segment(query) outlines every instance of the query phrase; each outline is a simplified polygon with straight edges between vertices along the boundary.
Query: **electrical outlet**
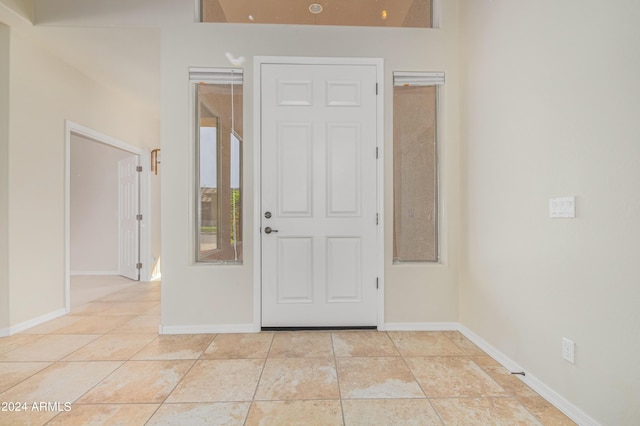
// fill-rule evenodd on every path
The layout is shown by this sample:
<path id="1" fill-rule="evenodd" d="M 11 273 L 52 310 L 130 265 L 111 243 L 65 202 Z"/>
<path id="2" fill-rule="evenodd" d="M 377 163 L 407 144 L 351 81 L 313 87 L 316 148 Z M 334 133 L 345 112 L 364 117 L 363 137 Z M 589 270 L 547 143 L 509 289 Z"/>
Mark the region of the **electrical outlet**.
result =
<path id="1" fill-rule="evenodd" d="M 575 344 L 573 341 L 563 337 L 562 342 L 562 357 L 567 361 L 573 364 L 575 363 Z"/>

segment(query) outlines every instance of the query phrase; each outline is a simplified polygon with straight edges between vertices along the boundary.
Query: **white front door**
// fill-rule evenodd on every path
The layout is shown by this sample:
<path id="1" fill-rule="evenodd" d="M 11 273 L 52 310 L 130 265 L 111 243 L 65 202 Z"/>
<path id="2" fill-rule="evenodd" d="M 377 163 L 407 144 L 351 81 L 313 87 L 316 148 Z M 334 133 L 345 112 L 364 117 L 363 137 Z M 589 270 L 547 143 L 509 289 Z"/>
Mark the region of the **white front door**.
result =
<path id="1" fill-rule="evenodd" d="M 262 327 L 377 326 L 377 188 L 376 161 L 377 131 L 377 69 L 375 65 L 285 64 L 262 64 L 260 69 L 261 86 L 262 186 L 261 190 L 262 290 Z"/>
<path id="2" fill-rule="evenodd" d="M 118 161 L 118 185 L 119 245 L 118 249 L 119 253 L 119 274 L 131 279 L 136 280 L 140 278 L 138 265 L 139 261 L 139 222 L 138 217 L 139 211 L 139 172 L 137 171 L 138 161 L 138 155 L 134 155 Z"/>

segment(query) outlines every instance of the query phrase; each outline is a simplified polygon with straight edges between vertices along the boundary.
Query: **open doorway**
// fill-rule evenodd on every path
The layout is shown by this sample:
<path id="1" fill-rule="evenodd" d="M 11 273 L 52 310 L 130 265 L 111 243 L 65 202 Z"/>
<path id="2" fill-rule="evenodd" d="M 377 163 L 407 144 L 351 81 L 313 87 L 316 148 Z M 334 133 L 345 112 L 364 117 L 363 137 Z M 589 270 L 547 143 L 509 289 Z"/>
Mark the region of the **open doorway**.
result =
<path id="1" fill-rule="evenodd" d="M 108 294 L 134 284 L 139 280 L 149 281 L 151 264 L 150 251 L 149 169 L 141 166 L 149 163 L 149 153 L 137 147 L 129 145 L 68 121 L 66 140 L 66 269 L 65 290 L 67 311 L 79 303 Z"/>

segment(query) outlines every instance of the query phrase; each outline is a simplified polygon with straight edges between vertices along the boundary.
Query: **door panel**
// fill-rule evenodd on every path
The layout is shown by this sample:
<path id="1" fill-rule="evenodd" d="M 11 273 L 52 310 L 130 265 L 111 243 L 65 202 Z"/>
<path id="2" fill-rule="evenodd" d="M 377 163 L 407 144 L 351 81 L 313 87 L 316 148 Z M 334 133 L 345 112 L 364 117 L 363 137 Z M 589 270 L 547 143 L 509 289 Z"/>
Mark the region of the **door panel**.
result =
<path id="1" fill-rule="evenodd" d="M 279 123 L 278 128 L 276 153 L 278 153 L 276 170 L 277 176 L 278 215 L 290 217 L 311 217 L 312 211 L 313 185 L 312 187 L 313 178 L 312 174 L 313 156 L 312 123 Z"/>
<path id="2" fill-rule="evenodd" d="M 327 240 L 327 303 L 349 302 L 358 303 L 362 301 L 362 261 L 361 257 L 362 251 L 361 242 L 361 238 L 339 237 L 329 237 Z"/>
<path id="3" fill-rule="evenodd" d="M 139 223 L 137 216 L 139 213 L 139 174 L 136 169 L 138 162 L 138 156 L 134 155 L 118 161 L 119 222 L 119 274 L 128 278 L 135 280 L 139 280 L 139 270 L 137 267 L 139 260 Z"/>
<path id="4" fill-rule="evenodd" d="M 295 238 L 277 238 L 278 277 L 277 282 L 277 303 L 313 303 L 313 253 L 312 238 L 308 237 L 299 237 Z"/>
<path id="5" fill-rule="evenodd" d="M 262 64 L 261 72 L 262 204 L 262 326 L 375 326 L 377 322 L 376 260 L 377 256 L 376 193 L 376 154 L 377 134 L 376 82 L 377 70 L 374 65 L 312 65 Z M 265 233 L 268 226 L 273 232 Z"/>
<path id="6" fill-rule="evenodd" d="M 327 123 L 327 215 L 331 217 L 348 216 L 360 216 L 360 207 L 362 199 L 361 188 L 361 146 L 360 127 L 359 123 Z"/>

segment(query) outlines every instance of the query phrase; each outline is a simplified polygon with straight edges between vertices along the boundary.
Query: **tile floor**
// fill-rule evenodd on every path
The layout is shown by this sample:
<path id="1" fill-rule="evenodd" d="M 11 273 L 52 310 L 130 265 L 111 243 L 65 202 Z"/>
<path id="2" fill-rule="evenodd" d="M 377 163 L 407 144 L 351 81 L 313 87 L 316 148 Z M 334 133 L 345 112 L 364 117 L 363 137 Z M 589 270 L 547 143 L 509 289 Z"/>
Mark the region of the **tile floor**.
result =
<path id="1" fill-rule="evenodd" d="M 156 335 L 160 318 L 160 291 L 158 283 L 140 283 L 74 307 L 72 313 L 16 335 L 0 339 L 0 400 L 5 410 L 16 409 L 16 404 L 27 411 L 0 411 L 0 425 L 206 425 L 517 425 L 564 425 L 572 422 L 458 332 L 379 332 L 375 331 L 293 332 L 205 335 Z"/>

